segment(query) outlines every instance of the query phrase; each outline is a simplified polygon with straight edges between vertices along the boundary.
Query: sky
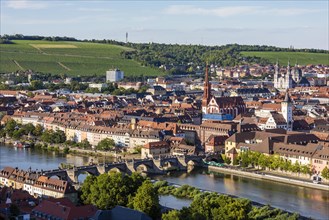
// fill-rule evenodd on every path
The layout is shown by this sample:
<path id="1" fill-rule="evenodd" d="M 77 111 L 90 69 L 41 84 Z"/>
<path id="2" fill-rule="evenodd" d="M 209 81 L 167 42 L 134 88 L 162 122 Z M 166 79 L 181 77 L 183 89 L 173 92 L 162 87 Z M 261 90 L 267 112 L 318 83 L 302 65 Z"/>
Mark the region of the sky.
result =
<path id="1" fill-rule="evenodd" d="M 187 44 L 220 45 L 235 43 L 253 45 L 268 45 L 284 47 L 329 49 L 329 0 L 317 1 L 265 1 L 186 1 L 119 1 L 71 0 L 67 1 L 45 0 L 41 1 L 35 0 L 1 0 L 1 6 L 0 34 L 15 34 L 53 36 L 67 36 L 82 39 L 111 39 L 121 41 L 126 41 L 126 32 L 128 32 L 128 42 L 149 42 Z"/>

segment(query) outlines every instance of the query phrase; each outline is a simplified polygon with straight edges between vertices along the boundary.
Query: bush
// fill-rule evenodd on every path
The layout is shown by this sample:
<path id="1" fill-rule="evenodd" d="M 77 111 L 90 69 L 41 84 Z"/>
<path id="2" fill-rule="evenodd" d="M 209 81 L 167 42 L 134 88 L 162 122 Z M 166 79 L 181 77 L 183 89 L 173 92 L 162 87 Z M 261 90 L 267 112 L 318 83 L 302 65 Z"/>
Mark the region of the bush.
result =
<path id="1" fill-rule="evenodd" d="M 42 148 L 42 144 L 38 143 L 33 146 L 36 148 L 42 149 L 40 148 Z"/>
<path id="2" fill-rule="evenodd" d="M 164 180 L 162 181 L 157 181 L 157 182 L 153 184 L 153 187 L 157 190 L 163 187 L 168 186 L 168 182 Z"/>
<path id="3" fill-rule="evenodd" d="M 49 151 L 55 151 L 55 147 L 51 146 L 50 146 L 46 149 Z"/>
<path id="4" fill-rule="evenodd" d="M 65 147 L 63 151 L 64 154 L 69 154 L 70 149 L 68 148 L 70 147 Z"/>

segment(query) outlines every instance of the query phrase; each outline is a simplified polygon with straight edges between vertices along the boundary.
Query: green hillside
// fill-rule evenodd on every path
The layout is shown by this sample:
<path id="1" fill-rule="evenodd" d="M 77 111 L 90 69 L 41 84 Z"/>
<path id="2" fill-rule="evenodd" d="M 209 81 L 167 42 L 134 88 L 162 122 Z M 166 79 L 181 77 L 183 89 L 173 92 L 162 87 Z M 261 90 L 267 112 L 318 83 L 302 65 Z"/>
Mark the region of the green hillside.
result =
<path id="1" fill-rule="evenodd" d="M 316 64 L 320 64 L 329 65 L 329 54 L 321 53 L 296 52 L 251 52 L 247 51 L 249 52 L 240 52 L 245 56 L 254 56 L 263 58 L 268 59 L 271 63 L 276 63 L 277 59 L 278 59 L 280 65 L 287 65 L 289 58 L 292 65 L 297 61 L 300 65 Z"/>
<path id="2" fill-rule="evenodd" d="M 121 52 L 131 50 L 133 49 L 116 45 L 80 42 L 72 42 L 58 41 L 54 42 L 50 41 L 39 41 L 35 40 L 31 41 L 25 40 L 13 40 L 14 44 L 0 44 L 0 51 L 1 55 L 0 60 L 0 73 L 12 72 L 18 70 L 22 70 L 31 69 L 38 72 L 59 74 L 64 73 L 73 76 L 94 75 L 105 75 L 106 71 L 112 68 L 118 68 L 124 71 L 126 76 L 136 75 L 155 76 L 163 74 L 160 70 L 141 66 L 140 63 L 130 59 L 125 59 L 121 56 Z"/>

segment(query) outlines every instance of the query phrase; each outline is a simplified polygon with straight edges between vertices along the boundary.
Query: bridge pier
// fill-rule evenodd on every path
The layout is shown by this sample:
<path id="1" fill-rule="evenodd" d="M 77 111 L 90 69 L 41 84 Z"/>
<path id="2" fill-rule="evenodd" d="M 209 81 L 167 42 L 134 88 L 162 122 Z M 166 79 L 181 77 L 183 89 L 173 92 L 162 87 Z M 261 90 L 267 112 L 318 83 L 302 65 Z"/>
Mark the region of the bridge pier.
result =
<path id="1" fill-rule="evenodd" d="M 78 183 L 78 177 L 77 172 L 75 168 L 71 169 L 66 170 L 67 176 L 68 176 L 68 180 L 72 182 L 73 183 Z"/>

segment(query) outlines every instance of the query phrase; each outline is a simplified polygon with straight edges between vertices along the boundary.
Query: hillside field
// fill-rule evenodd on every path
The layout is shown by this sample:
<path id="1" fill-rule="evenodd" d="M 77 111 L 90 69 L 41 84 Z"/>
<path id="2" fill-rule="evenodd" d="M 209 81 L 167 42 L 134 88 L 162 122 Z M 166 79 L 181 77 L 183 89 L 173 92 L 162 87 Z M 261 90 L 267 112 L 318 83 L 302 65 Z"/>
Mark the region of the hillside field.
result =
<path id="1" fill-rule="evenodd" d="M 329 54 L 322 53 L 318 53 L 296 52 L 253 52 L 247 51 L 249 52 L 240 52 L 244 55 L 247 56 L 254 56 L 263 58 L 267 59 L 274 64 L 277 60 L 278 59 L 280 65 L 286 66 L 288 62 L 289 58 L 290 60 L 291 65 L 293 65 L 297 62 L 301 65 L 316 64 L 320 64 L 329 65 Z"/>
<path id="2" fill-rule="evenodd" d="M 54 42 L 46 41 L 41 41 L 15 40 L 13 44 L 0 44 L 0 73 L 6 73 L 18 70 L 23 70 L 32 69 L 33 71 L 47 73 L 60 74 L 65 73 L 71 76 L 84 75 L 104 75 L 107 70 L 114 68 L 118 68 L 124 71 L 126 76 L 138 75 L 151 76 L 155 76 L 165 74 L 159 70 L 141 66 L 139 63 L 133 60 L 121 58 L 121 51 L 133 50 L 130 48 L 114 45 L 82 42 L 70 42 L 58 41 Z"/>

